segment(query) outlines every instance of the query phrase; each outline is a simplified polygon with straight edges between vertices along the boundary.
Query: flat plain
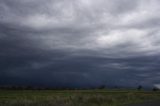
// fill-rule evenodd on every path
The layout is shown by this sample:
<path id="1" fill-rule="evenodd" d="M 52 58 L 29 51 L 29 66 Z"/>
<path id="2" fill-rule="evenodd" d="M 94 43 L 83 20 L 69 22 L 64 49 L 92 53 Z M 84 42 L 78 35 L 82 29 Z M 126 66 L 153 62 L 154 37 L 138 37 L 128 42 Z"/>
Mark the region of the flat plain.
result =
<path id="1" fill-rule="evenodd" d="M 145 91 L 127 90 L 0 90 L 0 106 L 128 106 L 133 104 L 147 102 L 151 101 L 156 101 L 160 100 L 160 92 Z"/>

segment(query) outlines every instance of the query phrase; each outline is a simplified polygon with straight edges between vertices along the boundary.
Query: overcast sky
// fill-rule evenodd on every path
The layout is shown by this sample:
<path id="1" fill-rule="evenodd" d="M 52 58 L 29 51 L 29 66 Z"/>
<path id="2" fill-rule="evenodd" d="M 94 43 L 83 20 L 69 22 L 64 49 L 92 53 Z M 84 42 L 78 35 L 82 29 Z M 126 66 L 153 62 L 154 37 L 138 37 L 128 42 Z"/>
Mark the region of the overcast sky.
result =
<path id="1" fill-rule="evenodd" d="M 160 15 L 160 0 L 0 0 L 0 85 L 16 85 L 20 84 L 29 85 L 61 86 L 69 86 L 84 87 L 103 85 L 116 86 L 135 86 L 139 85 L 150 86 L 160 84 Z"/>

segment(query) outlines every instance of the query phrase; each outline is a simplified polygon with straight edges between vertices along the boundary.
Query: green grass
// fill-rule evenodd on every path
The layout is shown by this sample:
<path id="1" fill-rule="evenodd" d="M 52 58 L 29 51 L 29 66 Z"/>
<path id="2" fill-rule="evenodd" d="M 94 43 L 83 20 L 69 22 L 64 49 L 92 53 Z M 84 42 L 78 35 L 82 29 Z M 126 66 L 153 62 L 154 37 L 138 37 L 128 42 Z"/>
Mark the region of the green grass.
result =
<path id="1" fill-rule="evenodd" d="M 128 104 L 137 103 L 148 101 L 160 100 L 160 92 L 152 92 L 138 91 L 130 90 L 132 91 L 122 90 L 115 90 L 111 91 L 107 90 L 80 90 L 72 91 L 66 90 L 62 91 L 50 90 L 40 90 L 42 91 L 34 90 L 35 91 L 29 90 L 4 90 L 0 90 L 0 106 L 124 106 Z"/>

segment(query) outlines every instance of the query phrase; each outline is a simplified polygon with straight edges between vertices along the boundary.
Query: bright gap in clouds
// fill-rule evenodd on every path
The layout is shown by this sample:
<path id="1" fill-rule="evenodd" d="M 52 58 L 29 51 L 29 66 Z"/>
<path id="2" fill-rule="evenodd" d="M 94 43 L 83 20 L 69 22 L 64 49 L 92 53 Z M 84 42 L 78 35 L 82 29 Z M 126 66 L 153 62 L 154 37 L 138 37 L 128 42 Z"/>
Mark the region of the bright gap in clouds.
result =
<path id="1" fill-rule="evenodd" d="M 158 12 L 159 9 L 157 5 L 157 1 L 150 2 L 151 7 L 150 5 L 142 0 L 138 2 L 139 1 L 134 1 L 133 6 L 129 7 L 124 12 L 122 5 L 130 3 L 130 1 L 123 0 L 121 4 L 114 4 L 114 1 L 104 1 L 102 0 L 94 2 L 89 0 L 85 1 L 83 0 L 68 2 L 64 0 L 64 1 L 45 3 L 47 4 L 43 6 L 48 6 L 44 12 L 36 13 L 32 15 L 27 15 L 27 17 L 17 17 L 26 21 L 22 21 L 22 25 L 32 28 L 38 31 L 48 30 L 47 35 L 46 35 L 40 39 L 44 45 L 49 46 L 49 48 L 56 48 L 63 49 L 65 48 L 69 50 L 72 49 L 80 50 L 83 49 L 89 49 L 95 50 L 104 49 L 103 52 L 111 52 L 106 49 L 122 49 L 120 48 L 116 48 L 124 45 L 125 49 L 122 50 L 124 53 L 130 51 L 131 54 L 140 55 L 141 51 L 144 55 L 151 54 L 159 54 L 159 46 L 156 45 L 157 39 L 153 39 L 158 35 L 153 35 L 158 29 L 157 25 L 153 26 L 154 24 L 154 19 L 156 19 L 160 16 L 152 12 Z M 114 7 L 110 7 L 110 3 Z M 73 39 L 73 41 L 69 40 Z M 117 2 L 119 1 L 114 0 Z M 117 50 L 114 51 L 117 52 Z M 153 20 L 153 25 L 152 23 Z"/>

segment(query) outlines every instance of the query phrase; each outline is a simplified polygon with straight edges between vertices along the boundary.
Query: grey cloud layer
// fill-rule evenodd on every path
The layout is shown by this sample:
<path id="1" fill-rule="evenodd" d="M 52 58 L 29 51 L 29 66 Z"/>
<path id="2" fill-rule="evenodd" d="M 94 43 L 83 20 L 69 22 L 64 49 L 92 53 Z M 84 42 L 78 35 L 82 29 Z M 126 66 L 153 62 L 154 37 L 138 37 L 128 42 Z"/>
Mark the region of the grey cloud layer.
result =
<path id="1" fill-rule="evenodd" d="M 35 79 L 43 78 L 44 82 L 52 83 L 49 79 L 57 80 L 53 83 L 59 83 L 65 84 L 64 79 L 74 85 L 71 81 L 70 76 L 76 76 L 75 78 L 79 85 L 83 85 L 80 80 L 83 79 L 87 80 L 86 85 L 90 83 L 92 85 L 94 83 L 98 84 L 103 83 L 108 80 L 111 80 L 111 82 L 116 83 L 117 79 L 116 78 L 123 79 L 120 81 L 124 82 L 123 75 L 126 80 L 130 76 L 136 75 L 128 81 L 133 81 L 133 83 L 138 83 L 137 80 L 141 79 L 144 84 L 149 84 L 158 83 L 156 79 L 148 79 L 155 76 L 159 69 L 157 63 L 159 60 L 155 58 L 159 56 L 160 44 L 159 30 L 160 24 L 160 13 L 159 0 L 97 0 L 41 0 L 0 0 L 0 57 L 1 59 L 0 63 L 4 64 L 1 68 L 3 75 L 1 83 L 8 83 L 14 79 L 19 79 L 23 78 L 30 79 L 28 83 Z M 34 76 L 39 72 L 39 78 Z M 42 75 L 50 76 L 48 78 Z M 146 57 L 148 60 L 144 61 Z M 137 59 L 138 56 L 141 59 Z"/>

